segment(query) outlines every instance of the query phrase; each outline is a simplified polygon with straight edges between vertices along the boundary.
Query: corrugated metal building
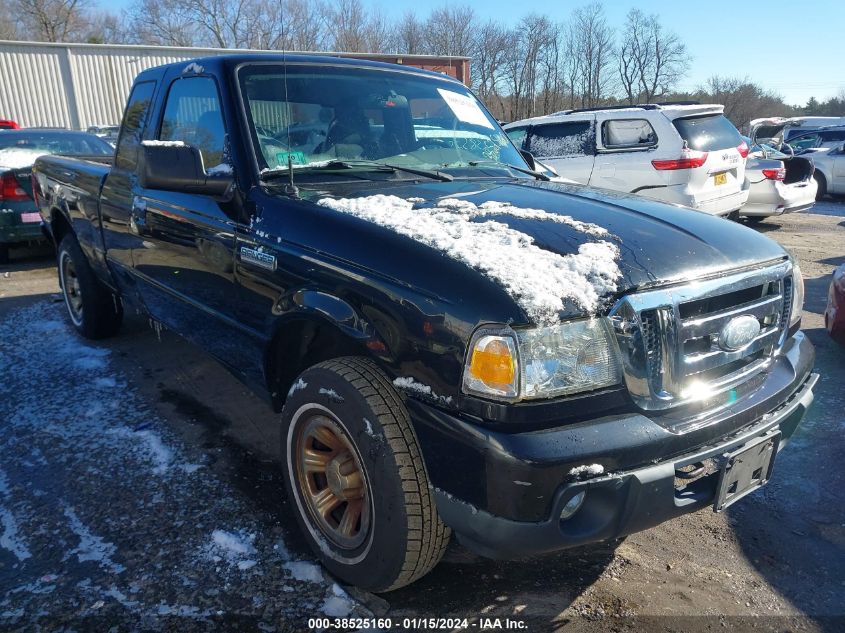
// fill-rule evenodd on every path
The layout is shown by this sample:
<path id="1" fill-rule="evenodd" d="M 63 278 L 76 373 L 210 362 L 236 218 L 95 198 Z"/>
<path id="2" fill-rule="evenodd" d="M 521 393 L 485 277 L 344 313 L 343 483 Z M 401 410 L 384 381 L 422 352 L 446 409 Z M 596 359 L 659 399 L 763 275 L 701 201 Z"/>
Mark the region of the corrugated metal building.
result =
<path id="1" fill-rule="evenodd" d="M 12 119 L 24 127 L 44 126 L 84 129 L 92 125 L 111 125 L 119 123 L 125 101 L 134 78 L 140 71 L 150 67 L 205 56 L 236 52 L 231 49 L 86 44 L 64 44 L 6 41 L 0 40 L 0 119 Z M 464 57 L 444 57 L 420 55 L 379 55 L 336 53 L 320 53 L 406 64 L 448 74 L 465 83 L 469 81 L 469 59 Z M 278 51 L 242 51 L 237 52 L 265 53 Z"/>

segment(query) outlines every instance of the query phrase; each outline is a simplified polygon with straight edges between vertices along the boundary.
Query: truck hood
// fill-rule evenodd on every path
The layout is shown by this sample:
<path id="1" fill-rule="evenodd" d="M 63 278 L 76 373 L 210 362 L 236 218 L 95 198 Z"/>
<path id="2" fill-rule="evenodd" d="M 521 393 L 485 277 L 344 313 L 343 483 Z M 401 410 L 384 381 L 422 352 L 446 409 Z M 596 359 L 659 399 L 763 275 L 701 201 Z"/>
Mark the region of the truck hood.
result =
<path id="1" fill-rule="evenodd" d="M 400 201 L 422 214 L 447 204 L 459 210 L 462 203 L 481 212 L 469 216 L 472 222 L 495 221 L 523 234 L 542 250 L 562 256 L 577 254 L 584 244 L 609 243 L 615 246 L 618 272 L 610 292 L 600 292 L 604 309 L 617 297 L 632 290 L 689 280 L 785 258 L 787 254 L 777 243 L 742 225 L 683 207 L 656 202 L 636 196 L 578 185 L 526 180 L 497 181 L 457 180 L 450 182 L 412 183 L 366 183 L 333 187 L 329 190 L 303 192 L 303 197 L 324 206 L 349 213 L 351 209 L 374 209 Z M 419 241 L 419 236 L 410 232 L 400 223 L 390 224 L 390 212 L 377 216 L 357 213 L 362 220 L 374 222 Z M 567 222 L 550 221 L 549 215 L 568 216 Z M 607 233 L 590 229 L 594 226 L 606 229 Z M 449 252 L 428 241 L 429 246 Z M 528 276 L 536 271 L 523 271 Z"/>

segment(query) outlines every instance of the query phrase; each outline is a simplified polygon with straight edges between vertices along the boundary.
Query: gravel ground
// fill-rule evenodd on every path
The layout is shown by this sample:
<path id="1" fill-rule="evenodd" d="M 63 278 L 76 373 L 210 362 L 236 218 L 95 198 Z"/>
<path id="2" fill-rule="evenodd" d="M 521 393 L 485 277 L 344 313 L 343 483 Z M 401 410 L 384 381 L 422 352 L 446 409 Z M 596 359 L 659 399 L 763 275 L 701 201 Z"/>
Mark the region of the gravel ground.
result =
<path id="1" fill-rule="evenodd" d="M 618 542 L 582 548 L 540 559 L 506 563 L 483 560 L 454 545 L 434 572 L 411 587 L 379 597 L 341 588 L 314 566 L 287 508 L 277 467 L 278 430 L 271 411 L 202 352 L 168 332 L 154 333 L 142 317 L 130 317 L 121 336 L 104 344 L 89 344 L 73 336 L 56 296 L 55 272 L 47 250 L 26 251 L 0 274 L 0 630 L 307 630 L 309 616 L 386 614 L 399 624 L 403 617 L 459 616 L 469 618 L 470 628 L 483 628 L 486 618 L 515 618 L 537 631 L 711 630 L 845 631 L 845 473 L 840 461 L 845 447 L 845 351 L 826 338 L 821 318 L 831 270 L 845 259 L 845 203 L 825 201 L 812 213 L 772 219 L 756 227 L 789 248 L 800 259 L 807 284 L 804 328 L 817 347 L 820 381 L 815 405 L 794 439 L 778 458 L 772 483 L 721 515 L 703 510 Z"/>

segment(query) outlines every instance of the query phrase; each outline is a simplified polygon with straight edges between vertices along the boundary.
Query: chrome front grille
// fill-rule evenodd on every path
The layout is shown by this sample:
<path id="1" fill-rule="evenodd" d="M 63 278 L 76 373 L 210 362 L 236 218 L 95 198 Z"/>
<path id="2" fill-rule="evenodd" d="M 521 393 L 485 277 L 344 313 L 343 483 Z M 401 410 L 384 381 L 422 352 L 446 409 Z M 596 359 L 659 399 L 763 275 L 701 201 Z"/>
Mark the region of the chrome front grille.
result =
<path id="1" fill-rule="evenodd" d="M 777 265 L 690 283 L 685 285 L 629 295 L 618 301 L 610 315 L 622 355 L 626 383 L 636 403 L 645 410 L 658 410 L 703 400 L 737 387 L 765 369 L 782 346 L 788 326 L 792 292 L 791 263 L 785 262 Z M 741 346 L 735 349 L 729 345 L 727 333 L 741 321 L 750 332 Z"/>

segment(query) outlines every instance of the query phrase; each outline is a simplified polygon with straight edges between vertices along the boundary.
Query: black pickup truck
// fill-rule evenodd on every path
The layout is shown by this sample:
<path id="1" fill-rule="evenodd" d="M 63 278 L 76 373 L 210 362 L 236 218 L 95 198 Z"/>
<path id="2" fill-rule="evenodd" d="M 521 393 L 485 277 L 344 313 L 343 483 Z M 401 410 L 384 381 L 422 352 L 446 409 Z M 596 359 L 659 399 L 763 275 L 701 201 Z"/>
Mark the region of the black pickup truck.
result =
<path id="1" fill-rule="evenodd" d="M 471 550 L 493 557 L 519 557 L 627 535 L 699 508 L 722 509 L 769 481 L 777 452 L 792 435 L 812 400 L 814 348 L 799 330 L 804 287 L 797 264 L 777 243 L 736 223 L 638 197 L 550 181 L 512 143 L 468 89 L 445 76 L 406 67 L 324 57 L 235 55 L 164 66 L 140 73 L 128 99 L 113 164 L 52 156 L 38 159 L 32 179 L 45 230 L 56 246 L 60 280 L 72 324 L 87 338 L 116 334 L 126 304 L 141 306 L 155 321 L 203 347 L 276 406 L 283 426 L 281 466 L 301 530 L 326 566 L 342 580 L 377 592 L 416 581 L 439 561 L 452 533 Z"/>

